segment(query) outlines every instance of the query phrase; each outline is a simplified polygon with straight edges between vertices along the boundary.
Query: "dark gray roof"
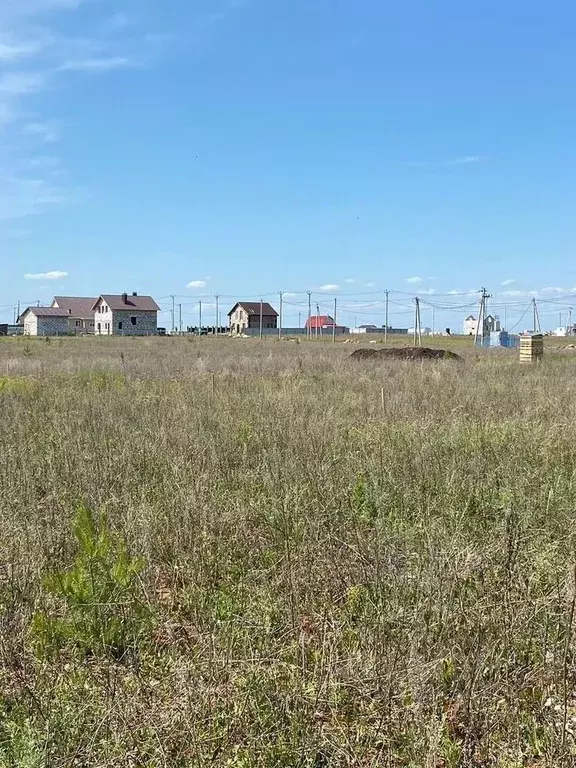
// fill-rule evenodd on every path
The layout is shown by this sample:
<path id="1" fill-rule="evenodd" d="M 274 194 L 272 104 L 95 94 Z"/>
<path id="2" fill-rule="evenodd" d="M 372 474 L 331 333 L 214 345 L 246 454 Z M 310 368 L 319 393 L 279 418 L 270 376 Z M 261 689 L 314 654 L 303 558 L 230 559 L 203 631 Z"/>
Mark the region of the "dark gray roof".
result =
<path id="1" fill-rule="evenodd" d="M 79 297 L 55 296 L 53 303 L 62 309 L 71 310 L 71 316 L 85 320 L 94 320 L 94 312 L 93 307 L 97 300 L 97 298 Z"/>
<path id="2" fill-rule="evenodd" d="M 230 316 L 235 311 L 238 306 L 242 307 L 249 315 L 259 315 L 262 307 L 262 314 L 266 316 L 278 316 L 278 314 L 274 308 L 267 302 L 259 303 L 261 302 L 237 302 L 228 314 Z"/>
<path id="3" fill-rule="evenodd" d="M 38 317 L 75 317 L 66 309 L 51 307 L 39 307 L 33 306 L 28 308 L 21 314 L 22 319 L 28 312 L 32 313 Z"/>
<path id="4" fill-rule="evenodd" d="M 106 295 L 102 294 L 94 303 L 94 309 L 100 298 L 103 299 L 112 311 L 127 311 L 132 310 L 158 312 L 160 308 L 151 296 L 141 296 L 132 294 L 114 295 Z"/>

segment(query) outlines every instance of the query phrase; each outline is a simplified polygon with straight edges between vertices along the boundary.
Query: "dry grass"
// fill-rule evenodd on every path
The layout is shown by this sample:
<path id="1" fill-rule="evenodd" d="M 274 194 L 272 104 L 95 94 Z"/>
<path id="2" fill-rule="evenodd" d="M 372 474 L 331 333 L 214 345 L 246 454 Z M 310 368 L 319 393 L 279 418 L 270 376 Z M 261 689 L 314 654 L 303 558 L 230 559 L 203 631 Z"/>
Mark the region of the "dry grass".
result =
<path id="1" fill-rule="evenodd" d="M 474 352 L 460 341 L 452 349 L 469 351 L 466 364 L 353 363 L 347 357 L 356 346 L 249 340 L 126 339 L 8 340 L 0 345 L 0 766 L 235 766 L 239 768 L 372 766 L 537 768 L 576 765 L 576 723 L 574 635 L 576 467 L 576 357 L 549 354 L 541 367 L 520 367 L 514 353 Z M 49 654 L 39 653 L 32 622 L 35 611 L 59 615 L 65 606 L 42 586 L 46 575 L 71 567 L 77 552 L 70 521 L 82 500 L 124 538 L 131 553 L 146 561 L 136 599 L 152 609 L 153 625 L 121 659 L 78 651 L 73 639 Z"/>

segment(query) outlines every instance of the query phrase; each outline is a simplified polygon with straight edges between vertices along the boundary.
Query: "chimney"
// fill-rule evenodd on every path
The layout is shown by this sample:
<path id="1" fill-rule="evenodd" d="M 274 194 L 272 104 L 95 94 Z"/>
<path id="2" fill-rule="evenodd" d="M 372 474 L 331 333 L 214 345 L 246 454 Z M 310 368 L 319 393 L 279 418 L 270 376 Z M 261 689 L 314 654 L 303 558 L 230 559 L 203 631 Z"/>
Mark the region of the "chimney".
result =
<path id="1" fill-rule="evenodd" d="M 128 298 L 127 293 L 123 293 L 122 296 L 122 300 L 124 304 L 127 304 L 128 302 Z"/>

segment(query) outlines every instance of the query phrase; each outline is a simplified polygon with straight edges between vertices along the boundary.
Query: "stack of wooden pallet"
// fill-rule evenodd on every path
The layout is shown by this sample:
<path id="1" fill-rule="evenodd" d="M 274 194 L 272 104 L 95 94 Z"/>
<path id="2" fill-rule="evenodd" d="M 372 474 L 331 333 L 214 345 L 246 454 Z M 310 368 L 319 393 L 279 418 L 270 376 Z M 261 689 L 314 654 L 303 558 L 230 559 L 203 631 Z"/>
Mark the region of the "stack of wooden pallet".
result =
<path id="1" fill-rule="evenodd" d="M 520 336 L 520 362 L 525 362 L 530 363 L 539 362 L 543 356 L 544 349 L 543 334 L 527 334 Z"/>

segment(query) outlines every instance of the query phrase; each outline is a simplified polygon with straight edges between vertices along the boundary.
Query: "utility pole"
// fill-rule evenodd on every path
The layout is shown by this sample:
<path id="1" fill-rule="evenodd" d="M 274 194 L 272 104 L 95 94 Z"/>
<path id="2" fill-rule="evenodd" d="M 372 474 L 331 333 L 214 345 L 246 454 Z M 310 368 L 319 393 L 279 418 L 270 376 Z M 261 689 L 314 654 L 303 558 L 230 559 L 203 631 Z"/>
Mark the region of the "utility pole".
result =
<path id="1" fill-rule="evenodd" d="M 317 316 L 316 314 L 315 331 L 315 335 L 317 339 L 319 335 L 321 338 L 323 334 L 322 330 L 321 326 L 319 329 L 320 315 L 320 310 L 318 302 L 316 305 Z"/>
<path id="2" fill-rule="evenodd" d="M 174 334 L 175 330 L 175 296 L 171 295 L 172 304 L 171 313 L 171 333 Z"/>
<path id="3" fill-rule="evenodd" d="M 199 334 L 201 337 L 202 333 L 202 302 L 200 299 L 199 304 Z"/>
<path id="4" fill-rule="evenodd" d="M 389 290 L 385 290 L 385 327 L 384 340 L 387 344 L 388 333 L 389 315 Z"/>
<path id="5" fill-rule="evenodd" d="M 482 347 L 484 342 L 484 336 L 487 313 L 487 300 L 491 297 L 488 293 L 485 287 L 482 287 L 481 292 L 481 298 L 480 302 L 479 313 L 474 340 L 474 346 L 478 346 L 478 340 L 480 339 Z"/>
<path id="6" fill-rule="evenodd" d="M 259 335 L 260 341 L 263 337 L 263 299 L 261 299 L 260 301 L 260 305 L 259 326 Z"/>
<path id="7" fill-rule="evenodd" d="M 337 310 L 337 299 L 335 296 L 334 301 L 334 308 L 333 329 L 333 343 L 337 342 L 336 341 L 336 332 Z"/>
<path id="8" fill-rule="evenodd" d="M 215 322 L 216 326 L 215 331 L 216 336 L 220 335 L 219 334 L 219 329 L 218 325 L 219 319 L 219 295 L 215 294 L 215 308 L 216 318 Z"/>
<path id="9" fill-rule="evenodd" d="M 280 306 L 279 319 L 279 331 L 278 335 L 280 340 L 282 338 L 282 334 L 283 314 L 283 294 L 280 290 L 279 295 L 279 302 Z"/>
<path id="10" fill-rule="evenodd" d="M 301 328 L 301 312 L 299 312 L 298 315 L 298 328 Z"/>
<path id="11" fill-rule="evenodd" d="M 508 307 L 504 306 L 504 330 L 507 330 L 507 308 Z"/>
<path id="12" fill-rule="evenodd" d="M 308 319 L 307 336 L 310 340 L 311 338 L 311 295 L 312 295 L 311 291 L 307 291 L 308 299 Z"/>
<path id="13" fill-rule="evenodd" d="M 414 338 L 414 346 L 421 346 L 422 342 L 421 327 L 420 304 L 420 301 L 418 297 L 415 297 L 414 301 L 415 303 L 415 315 Z"/>
<path id="14" fill-rule="evenodd" d="M 533 333 L 541 333 L 541 328 L 539 315 L 535 296 L 532 300 L 533 308 Z"/>
<path id="15" fill-rule="evenodd" d="M 573 336 L 572 321 L 572 307 L 569 307 L 568 311 L 567 330 L 567 335 Z"/>
<path id="16" fill-rule="evenodd" d="M 183 328 L 182 327 L 182 303 L 179 303 L 178 308 L 179 306 L 179 333 L 181 336 Z"/>

